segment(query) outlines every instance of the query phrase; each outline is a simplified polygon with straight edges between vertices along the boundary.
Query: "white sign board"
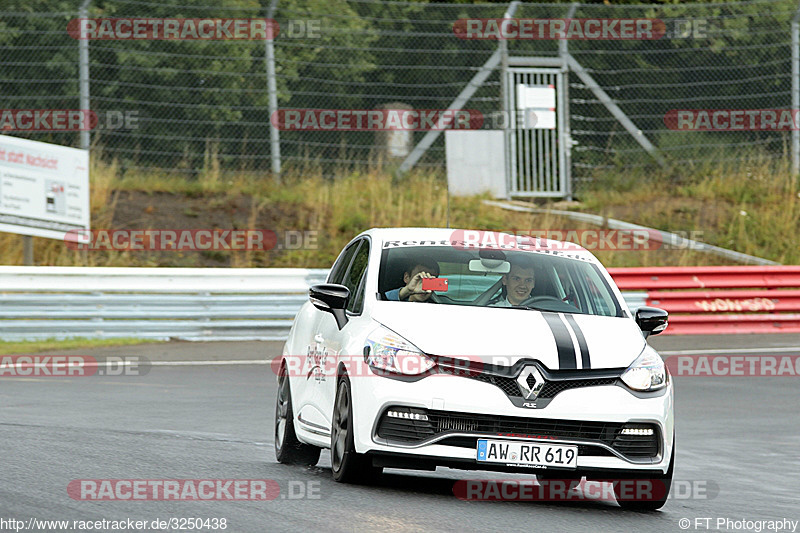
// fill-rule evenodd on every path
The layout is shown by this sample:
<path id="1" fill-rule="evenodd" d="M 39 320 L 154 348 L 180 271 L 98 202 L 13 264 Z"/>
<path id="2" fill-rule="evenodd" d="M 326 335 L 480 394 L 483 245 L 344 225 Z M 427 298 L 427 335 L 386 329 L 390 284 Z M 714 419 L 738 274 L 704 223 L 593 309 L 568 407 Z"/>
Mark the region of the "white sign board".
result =
<path id="1" fill-rule="evenodd" d="M 517 84 L 517 108 L 522 111 L 521 125 L 525 129 L 556 129 L 556 92 L 554 86 L 533 86 L 522 84 Z"/>
<path id="2" fill-rule="evenodd" d="M 447 178 L 449 194 L 456 196 L 470 196 L 488 192 L 495 198 L 507 198 L 505 171 L 505 132 L 501 130 L 477 130 L 473 131 L 445 130 Z"/>
<path id="3" fill-rule="evenodd" d="M 69 230 L 88 230 L 90 226 L 89 193 L 89 156 L 88 151 L 46 143 L 0 135 L 0 231 L 63 240 Z"/>

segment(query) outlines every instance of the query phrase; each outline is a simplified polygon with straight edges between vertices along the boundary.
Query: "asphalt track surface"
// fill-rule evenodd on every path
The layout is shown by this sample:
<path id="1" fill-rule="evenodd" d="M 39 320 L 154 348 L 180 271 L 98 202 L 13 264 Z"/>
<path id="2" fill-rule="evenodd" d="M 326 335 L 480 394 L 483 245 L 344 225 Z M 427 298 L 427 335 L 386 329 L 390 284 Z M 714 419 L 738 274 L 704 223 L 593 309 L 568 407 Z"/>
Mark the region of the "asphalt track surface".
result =
<path id="1" fill-rule="evenodd" d="M 317 468 L 279 465 L 274 456 L 272 431 L 276 383 L 269 364 L 185 364 L 178 366 L 154 366 L 143 376 L 121 376 L 0 378 L 0 519 L 101 520 L 190 518 L 227 518 L 227 532 L 296 531 L 580 531 L 682 531 L 680 519 L 690 519 L 689 531 L 756 531 L 735 525 L 717 528 L 717 518 L 737 520 L 800 520 L 800 423 L 800 382 L 797 377 L 675 377 L 677 444 L 675 480 L 701 489 L 670 500 L 660 512 L 640 513 L 624 511 L 612 502 L 464 502 L 453 496 L 453 483 L 460 479 L 526 479 L 522 476 L 441 469 L 434 473 L 389 469 L 376 486 L 339 485 L 331 479 L 329 453 L 324 450 Z M 280 486 L 280 496 L 271 501 L 78 501 L 67 494 L 69 481 L 80 479 L 190 479 L 271 479 Z M 71 352 L 92 355 L 138 355 L 154 361 L 263 361 L 279 353 L 280 343 L 175 343 Z M 668 356 L 687 351 L 800 355 L 800 335 L 751 335 L 664 337 L 651 339 L 654 346 Z M 311 491 L 313 498 L 295 498 L 302 489 Z"/>

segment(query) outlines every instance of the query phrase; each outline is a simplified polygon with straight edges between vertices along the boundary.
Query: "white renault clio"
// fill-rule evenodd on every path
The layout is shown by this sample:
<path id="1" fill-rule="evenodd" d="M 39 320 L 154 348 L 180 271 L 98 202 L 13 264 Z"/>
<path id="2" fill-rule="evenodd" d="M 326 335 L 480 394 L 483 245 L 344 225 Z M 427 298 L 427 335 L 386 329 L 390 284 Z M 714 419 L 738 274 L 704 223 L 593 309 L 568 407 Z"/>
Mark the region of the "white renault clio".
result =
<path id="1" fill-rule="evenodd" d="M 644 339 L 665 329 L 668 315 L 662 310 L 643 306 L 632 314 L 608 272 L 591 253 L 576 245 L 496 233 L 424 228 L 369 229 L 346 245 L 331 269 L 326 283 L 311 287 L 309 300 L 298 313 L 279 361 L 275 432 L 276 456 L 281 463 L 315 465 L 323 448 L 330 448 L 333 478 L 342 482 L 363 481 L 380 473 L 384 467 L 432 470 L 438 467 L 532 473 L 540 479 L 657 480 L 667 488 L 647 500 L 616 498 L 624 508 L 659 509 L 666 502 L 674 466 L 673 392 L 671 379 L 660 356 Z"/>

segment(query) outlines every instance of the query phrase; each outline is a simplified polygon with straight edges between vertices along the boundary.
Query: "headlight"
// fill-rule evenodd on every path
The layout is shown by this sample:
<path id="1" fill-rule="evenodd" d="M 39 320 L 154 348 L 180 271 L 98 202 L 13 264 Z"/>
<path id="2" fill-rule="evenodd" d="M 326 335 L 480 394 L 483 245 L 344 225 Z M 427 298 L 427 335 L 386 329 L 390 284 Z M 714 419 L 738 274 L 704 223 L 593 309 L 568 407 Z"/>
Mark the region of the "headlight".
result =
<path id="1" fill-rule="evenodd" d="M 666 386 L 667 375 L 664 362 L 658 353 L 648 345 L 643 351 L 621 376 L 622 381 L 630 388 L 637 391 L 653 391 L 658 390 Z"/>
<path id="2" fill-rule="evenodd" d="M 426 372 L 435 366 L 435 362 L 425 355 L 417 348 L 405 339 L 384 327 L 379 327 L 368 336 L 367 341 L 368 350 L 365 354 L 365 360 L 368 365 L 377 369 L 407 375 L 418 375 Z"/>

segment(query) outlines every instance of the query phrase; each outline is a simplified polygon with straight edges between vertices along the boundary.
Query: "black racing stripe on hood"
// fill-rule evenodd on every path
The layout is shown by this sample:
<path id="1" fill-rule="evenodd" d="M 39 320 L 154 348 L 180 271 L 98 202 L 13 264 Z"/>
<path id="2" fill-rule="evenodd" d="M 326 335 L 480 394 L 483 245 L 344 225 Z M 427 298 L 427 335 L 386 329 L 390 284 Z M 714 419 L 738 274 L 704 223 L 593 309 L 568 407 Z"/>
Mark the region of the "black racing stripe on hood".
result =
<path id="1" fill-rule="evenodd" d="M 588 346 L 582 332 L 573 315 L 569 314 L 564 314 L 565 318 L 575 334 L 581 353 L 582 369 L 591 369 L 591 364 Z"/>
<path id="2" fill-rule="evenodd" d="M 577 364 L 573 341 L 569 332 L 566 326 L 561 320 L 557 314 L 543 312 L 542 314 L 547 323 L 550 328 L 556 342 L 559 362 L 559 370 L 577 369 Z"/>

